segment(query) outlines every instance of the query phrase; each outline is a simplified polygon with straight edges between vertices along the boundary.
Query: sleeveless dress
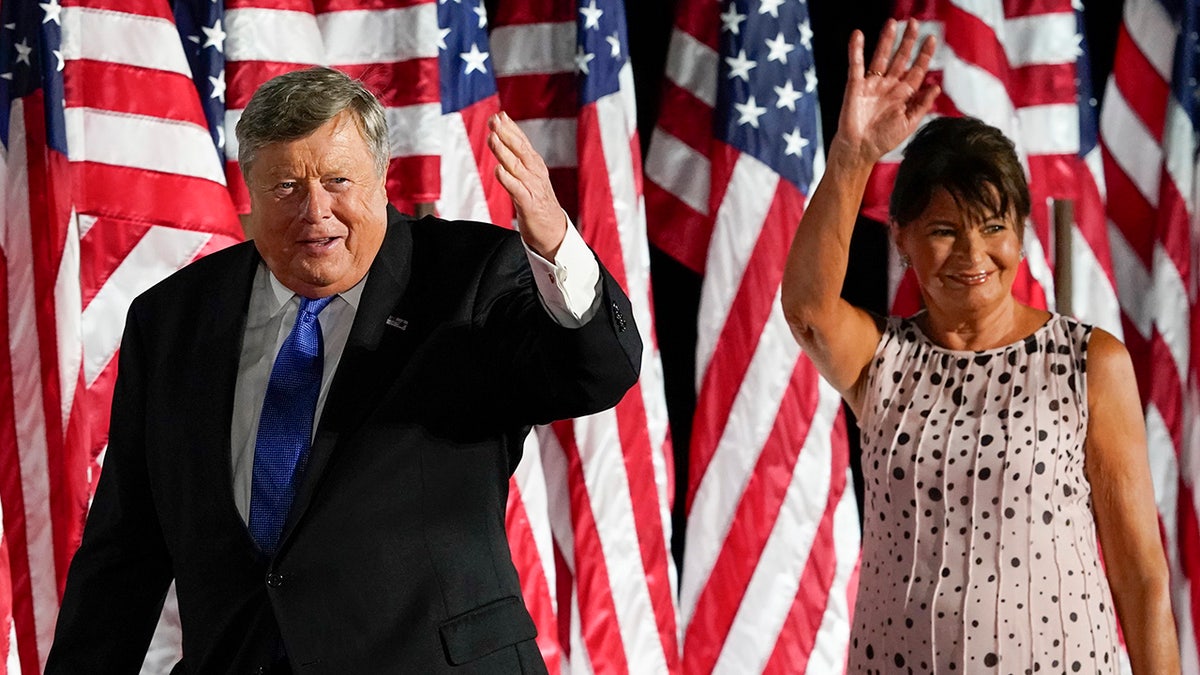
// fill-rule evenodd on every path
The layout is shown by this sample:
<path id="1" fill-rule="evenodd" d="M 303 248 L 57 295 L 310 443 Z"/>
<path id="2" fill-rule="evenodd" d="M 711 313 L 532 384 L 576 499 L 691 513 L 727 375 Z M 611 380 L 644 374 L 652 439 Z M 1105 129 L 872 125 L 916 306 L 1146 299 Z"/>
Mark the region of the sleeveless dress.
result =
<path id="1" fill-rule="evenodd" d="M 1118 673 L 1116 620 L 1109 587 L 1101 565 L 1088 483 L 1084 471 L 1084 444 L 1087 426 L 1086 350 L 1091 328 L 1067 317 L 1056 315 L 1028 338 L 1000 348 L 974 352 L 937 347 L 910 319 L 890 318 L 869 371 L 860 425 L 865 488 L 862 563 L 851 637 L 849 673 Z"/>

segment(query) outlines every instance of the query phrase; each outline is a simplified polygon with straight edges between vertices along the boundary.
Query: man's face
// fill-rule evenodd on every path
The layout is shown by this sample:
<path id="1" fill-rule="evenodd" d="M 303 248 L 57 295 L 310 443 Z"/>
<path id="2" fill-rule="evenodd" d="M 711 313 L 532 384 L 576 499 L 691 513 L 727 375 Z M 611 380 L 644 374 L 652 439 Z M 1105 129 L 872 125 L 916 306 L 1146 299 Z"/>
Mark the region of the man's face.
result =
<path id="1" fill-rule="evenodd" d="M 323 297 L 348 290 L 364 277 L 382 243 L 386 227 L 386 196 L 384 176 L 376 174 L 374 159 L 350 112 L 345 110 L 305 138 L 266 145 L 258 151 L 247 175 L 251 204 L 250 220 L 257 248 L 273 274 L 288 288 L 305 297 Z"/>

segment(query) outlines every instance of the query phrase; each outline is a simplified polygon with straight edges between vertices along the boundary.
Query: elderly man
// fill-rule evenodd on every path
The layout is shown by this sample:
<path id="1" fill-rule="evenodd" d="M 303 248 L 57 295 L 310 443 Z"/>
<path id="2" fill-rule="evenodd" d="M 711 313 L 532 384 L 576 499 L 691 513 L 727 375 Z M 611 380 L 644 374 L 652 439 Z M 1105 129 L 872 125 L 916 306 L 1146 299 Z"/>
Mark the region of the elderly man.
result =
<path id="1" fill-rule="evenodd" d="M 183 633 L 183 657 L 173 673 L 511 673 L 544 671 L 503 528 L 508 483 L 530 424 L 587 414 L 614 405 L 636 379 L 641 349 L 626 297 L 570 226 L 551 189 L 544 164 L 512 121 L 502 114 L 491 120 L 490 148 L 499 160 L 498 178 L 513 197 L 521 235 L 490 225 L 401 216 L 386 201 L 387 131 L 381 106 L 360 84 L 329 68 L 280 75 L 261 87 L 246 107 L 237 128 L 241 166 L 250 192 L 254 240 L 204 258 L 144 293 L 131 306 L 122 346 L 105 466 L 80 548 L 71 566 L 47 673 L 137 673 L 171 580 L 176 582 Z"/>

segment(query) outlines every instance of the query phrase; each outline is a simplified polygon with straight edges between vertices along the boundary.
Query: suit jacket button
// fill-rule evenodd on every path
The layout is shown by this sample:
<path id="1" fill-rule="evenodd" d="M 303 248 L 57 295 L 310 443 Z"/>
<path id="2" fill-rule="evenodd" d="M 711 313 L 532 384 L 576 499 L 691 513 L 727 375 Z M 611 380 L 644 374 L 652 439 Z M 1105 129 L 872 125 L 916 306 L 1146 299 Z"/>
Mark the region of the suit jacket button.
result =
<path id="1" fill-rule="evenodd" d="M 274 573 L 269 573 L 266 578 L 266 582 L 269 587 L 276 588 L 282 587 L 284 581 L 284 577 L 282 574 Z"/>

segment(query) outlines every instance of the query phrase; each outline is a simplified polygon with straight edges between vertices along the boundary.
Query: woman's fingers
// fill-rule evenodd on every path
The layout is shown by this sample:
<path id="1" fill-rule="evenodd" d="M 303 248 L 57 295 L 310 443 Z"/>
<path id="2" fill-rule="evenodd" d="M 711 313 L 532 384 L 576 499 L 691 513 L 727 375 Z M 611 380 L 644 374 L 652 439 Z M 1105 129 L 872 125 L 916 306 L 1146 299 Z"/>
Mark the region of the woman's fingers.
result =
<path id="1" fill-rule="evenodd" d="M 864 46 L 865 38 L 863 34 L 860 30 L 855 29 L 852 33 L 849 41 L 848 50 L 848 80 L 851 81 L 861 80 L 864 75 Z"/>
<path id="2" fill-rule="evenodd" d="M 930 35 L 923 40 L 919 51 L 911 67 L 904 75 L 902 79 L 915 90 L 920 88 L 928 71 L 934 53 L 936 49 L 936 38 Z"/>
<path id="3" fill-rule="evenodd" d="M 915 20 L 910 19 L 905 22 L 904 31 L 898 48 L 892 56 L 886 74 L 891 77 L 902 78 L 908 67 L 913 47 L 918 35 L 918 27 Z"/>
<path id="4" fill-rule="evenodd" d="M 939 86 L 934 84 L 930 84 L 924 86 L 915 93 L 908 103 L 906 113 L 910 120 L 918 121 L 926 116 L 932 108 L 937 97 L 941 90 Z"/>
<path id="5" fill-rule="evenodd" d="M 879 40 L 874 52 L 869 66 L 866 75 L 881 75 L 889 69 L 888 59 L 892 52 L 895 41 L 898 23 L 892 19 L 888 19 L 880 34 Z"/>

